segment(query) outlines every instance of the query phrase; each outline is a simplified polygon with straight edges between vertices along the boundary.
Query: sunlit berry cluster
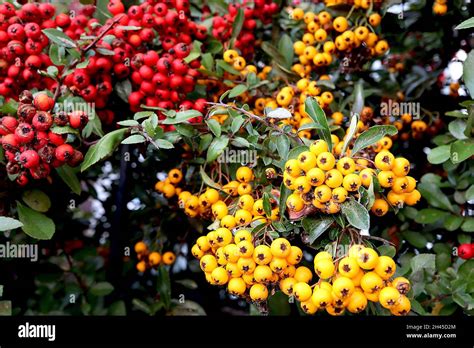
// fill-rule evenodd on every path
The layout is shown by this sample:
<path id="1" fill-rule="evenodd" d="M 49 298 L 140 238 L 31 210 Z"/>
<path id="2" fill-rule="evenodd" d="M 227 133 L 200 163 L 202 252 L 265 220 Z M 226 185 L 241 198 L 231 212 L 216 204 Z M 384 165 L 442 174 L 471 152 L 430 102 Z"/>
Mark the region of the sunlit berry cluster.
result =
<path id="1" fill-rule="evenodd" d="M 306 267 L 296 267 L 302 259 L 303 253 L 299 247 L 291 245 L 286 238 L 278 238 L 272 241 L 270 245 L 264 244 L 255 245 L 250 232 L 244 229 L 238 230 L 234 236 L 228 228 L 220 228 L 198 238 L 191 250 L 193 255 L 200 261 L 200 266 L 208 282 L 213 285 L 227 285 L 228 293 L 256 302 L 265 301 L 271 293 L 271 289 L 276 287 L 278 283 L 290 277 L 302 281 L 308 281 L 312 271 Z"/>
<path id="2" fill-rule="evenodd" d="M 4 150 L 7 161 L 6 170 L 11 175 L 16 176 L 16 182 L 22 186 L 26 185 L 31 178 L 39 180 L 49 177 L 51 169 L 67 164 L 75 167 L 83 161 L 83 154 L 68 143 L 67 134 L 63 134 L 58 128 L 69 126 L 74 129 L 80 130 L 85 127 L 88 122 L 88 115 L 82 111 L 73 111 L 68 113 L 61 111 L 54 114 L 53 110 L 55 103 L 52 97 L 42 92 L 38 93 L 33 97 L 32 93 L 27 90 L 20 94 L 17 114 L 17 118 L 13 116 L 5 116 L 0 119 L 0 142 Z"/>
<path id="3" fill-rule="evenodd" d="M 288 209 L 296 214 L 306 208 L 310 211 L 316 209 L 322 213 L 331 214 L 338 213 L 341 209 L 341 204 L 351 197 L 358 198 L 360 186 L 369 188 L 375 176 L 380 187 L 380 191 L 375 191 L 375 200 L 371 210 L 376 216 L 383 216 L 388 212 L 390 205 L 400 207 L 404 204 L 415 205 L 421 197 L 420 193 L 416 190 L 416 180 L 408 175 L 410 168 L 410 162 L 403 157 L 396 158 L 387 150 L 382 150 L 373 158 L 351 158 L 349 149 L 343 157 L 341 153 L 344 142 L 333 135 L 333 152 L 329 151 L 328 143 L 323 140 L 316 140 L 310 145 L 309 150 L 299 154 L 297 158 L 290 159 L 286 162 L 283 177 L 283 184 L 294 192 L 288 196 L 286 203 Z M 390 138 L 384 138 L 387 148 L 391 145 Z"/>
<path id="4" fill-rule="evenodd" d="M 367 61 L 372 56 L 382 55 L 388 50 L 389 46 L 386 40 L 380 39 L 373 29 L 380 25 L 381 17 L 378 13 L 368 11 L 358 15 L 356 10 L 352 16 L 359 16 L 352 20 L 341 15 L 335 18 L 327 11 L 322 11 L 317 14 L 311 11 L 305 12 L 300 8 L 294 8 L 291 13 L 291 19 L 298 21 L 304 21 L 305 28 L 305 32 L 299 41 L 295 42 L 293 47 L 295 52 L 299 59 L 299 63 L 293 66 L 293 70 L 304 77 L 308 76 L 311 70 L 323 67 L 328 66 L 337 58 L 341 58 L 345 56 L 350 52 L 359 50 L 359 54 Z M 365 11 L 365 7 L 360 7 Z"/>
<path id="5" fill-rule="evenodd" d="M 280 281 L 280 287 L 285 294 L 295 297 L 300 303 L 301 308 L 308 314 L 314 314 L 319 311 L 325 311 L 331 315 L 343 315 L 346 309 L 351 313 L 360 313 L 367 308 L 369 301 L 377 303 L 389 310 L 391 314 L 399 316 L 408 314 L 411 309 L 411 303 L 406 295 L 410 289 L 410 283 L 406 278 L 400 277 L 391 280 L 396 270 L 396 265 L 393 259 L 387 256 L 381 256 L 372 248 L 357 244 L 350 247 L 347 256 L 334 261 L 331 254 L 325 251 L 318 253 L 314 258 L 314 270 L 319 279 L 315 284 L 311 285 L 312 273 L 309 274 L 307 282 L 290 277 Z"/>
<path id="6" fill-rule="evenodd" d="M 157 251 L 150 251 L 148 245 L 143 241 L 139 241 L 134 245 L 134 250 L 137 255 L 138 261 L 136 265 L 137 270 L 142 273 L 151 268 L 157 267 L 161 264 L 166 265 L 170 265 L 174 263 L 176 259 L 176 255 L 170 251 L 165 252 L 162 254 Z"/>

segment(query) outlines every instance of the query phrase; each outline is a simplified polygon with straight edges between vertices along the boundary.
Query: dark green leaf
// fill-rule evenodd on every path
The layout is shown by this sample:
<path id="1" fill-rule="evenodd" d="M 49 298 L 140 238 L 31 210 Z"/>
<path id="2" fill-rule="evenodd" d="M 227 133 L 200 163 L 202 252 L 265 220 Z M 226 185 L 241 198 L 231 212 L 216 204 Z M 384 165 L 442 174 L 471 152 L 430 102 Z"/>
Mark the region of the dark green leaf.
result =
<path id="1" fill-rule="evenodd" d="M 316 240 L 318 238 L 332 225 L 334 221 L 332 218 L 328 217 L 315 218 L 311 217 L 306 217 L 302 219 L 302 225 L 304 229 L 308 234 L 309 236 L 308 240 L 309 244 L 313 244 Z"/>
<path id="2" fill-rule="evenodd" d="M 75 42 L 63 32 L 57 29 L 51 28 L 49 29 L 44 29 L 42 30 L 45 35 L 53 42 L 59 45 L 60 46 L 67 48 L 77 48 L 77 46 Z"/>
<path id="3" fill-rule="evenodd" d="M 358 136 L 354 144 L 351 154 L 352 157 L 358 152 L 363 149 L 376 143 L 380 140 L 386 135 L 394 135 L 398 132 L 395 126 L 383 126 L 377 125 L 368 129 Z"/>
<path id="4" fill-rule="evenodd" d="M 73 168 L 67 165 L 63 165 L 63 166 L 58 167 L 57 166 L 56 171 L 62 180 L 66 183 L 73 193 L 80 195 L 81 191 L 81 185 L 79 180 Z"/>
<path id="5" fill-rule="evenodd" d="M 332 150 L 332 143 L 331 134 L 325 113 L 319 105 L 316 99 L 312 97 L 308 97 L 305 101 L 305 111 L 310 117 L 321 129 L 317 129 L 317 132 L 320 138 L 326 141 L 328 145 L 330 153 Z"/>
<path id="6" fill-rule="evenodd" d="M 350 199 L 345 202 L 341 205 L 343 215 L 344 215 L 349 223 L 356 228 L 363 230 L 368 230 L 370 227 L 370 217 L 367 209 L 362 205 L 354 199 Z"/>
<path id="7" fill-rule="evenodd" d="M 133 134 L 126 138 L 120 143 L 125 144 L 133 144 L 144 143 L 146 140 L 144 136 L 140 134 Z"/>
<path id="8" fill-rule="evenodd" d="M 90 292 L 92 295 L 100 297 L 109 295 L 114 289 L 114 288 L 111 283 L 105 282 L 99 282 L 95 284 L 90 288 Z"/>
<path id="9" fill-rule="evenodd" d="M 234 98 L 242 94 L 248 90 L 246 89 L 248 89 L 246 85 L 241 85 L 243 84 L 233 87 L 230 91 L 228 97 L 230 98 Z"/>
<path id="10" fill-rule="evenodd" d="M 95 144 L 91 146 L 86 154 L 83 162 L 81 166 L 81 171 L 83 172 L 90 167 L 96 163 L 109 156 L 113 153 L 123 139 L 128 128 L 123 128 L 111 132 L 107 134 L 102 138 Z"/>
<path id="11" fill-rule="evenodd" d="M 22 230 L 31 237 L 36 239 L 47 240 L 51 239 L 55 232 L 55 225 L 52 219 L 43 214 L 32 209 L 24 205 L 17 201 L 17 208 L 19 219 L 23 224 Z"/>

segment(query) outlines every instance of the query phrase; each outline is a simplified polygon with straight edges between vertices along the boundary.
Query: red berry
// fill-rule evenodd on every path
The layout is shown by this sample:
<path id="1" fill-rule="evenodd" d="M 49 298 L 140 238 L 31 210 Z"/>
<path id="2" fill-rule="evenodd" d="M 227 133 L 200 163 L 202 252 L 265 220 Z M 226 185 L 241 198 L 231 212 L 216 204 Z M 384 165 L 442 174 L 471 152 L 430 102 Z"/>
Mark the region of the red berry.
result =
<path id="1" fill-rule="evenodd" d="M 17 138 L 21 144 L 25 144 L 29 143 L 34 139 L 35 135 L 35 133 L 31 125 L 27 123 L 20 123 L 16 129 L 15 132 L 15 136 L 16 134 Z"/>
<path id="2" fill-rule="evenodd" d="M 32 123 L 35 129 L 39 131 L 46 131 L 51 127 L 53 123 L 53 119 L 50 113 L 42 111 L 40 111 L 36 113 L 36 114 L 33 118 Z"/>
<path id="3" fill-rule="evenodd" d="M 57 146 L 64 144 L 66 139 L 66 135 L 64 134 L 57 134 L 50 131 L 48 134 L 48 136 L 49 142 Z"/>
<path id="4" fill-rule="evenodd" d="M 47 93 L 40 93 L 35 96 L 33 103 L 37 110 L 44 111 L 48 111 L 52 109 L 54 105 L 54 99 L 46 94 Z"/>
<path id="5" fill-rule="evenodd" d="M 26 168 L 30 169 L 38 166 L 40 162 L 40 158 L 38 154 L 35 150 L 27 150 L 20 154 L 20 158 L 19 159 L 21 164 Z"/>
<path id="6" fill-rule="evenodd" d="M 27 185 L 29 180 L 26 174 L 26 172 L 21 172 L 23 173 L 20 173 L 16 180 L 17 184 L 21 186 L 23 186 Z"/>
<path id="7" fill-rule="evenodd" d="M 69 161 L 72 157 L 74 153 L 74 149 L 71 145 L 67 144 L 63 144 L 63 145 L 58 146 L 55 151 L 55 157 L 60 161 L 64 162 Z"/>
<path id="8" fill-rule="evenodd" d="M 76 129 L 82 129 L 88 122 L 88 117 L 86 113 L 82 111 L 73 111 L 73 112 L 69 114 L 69 122 L 71 126 L 72 127 Z"/>
<path id="9" fill-rule="evenodd" d="M 18 125 L 18 120 L 15 118 L 11 116 L 5 116 L 0 119 L 0 135 L 4 135 L 8 134 L 13 133 Z"/>
<path id="10" fill-rule="evenodd" d="M 458 256 L 462 258 L 463 259 L 470 259 L 474 257 L 474 245 L 472 244 L 461 244 L 458 249 Z"/>
<path id="11" fill-rule="evenodd" d="M 15 152 L 17 151 L 20 144 L 15 134 L 7 134 L 1 138 L 2 147 L 7 151 Z"/>

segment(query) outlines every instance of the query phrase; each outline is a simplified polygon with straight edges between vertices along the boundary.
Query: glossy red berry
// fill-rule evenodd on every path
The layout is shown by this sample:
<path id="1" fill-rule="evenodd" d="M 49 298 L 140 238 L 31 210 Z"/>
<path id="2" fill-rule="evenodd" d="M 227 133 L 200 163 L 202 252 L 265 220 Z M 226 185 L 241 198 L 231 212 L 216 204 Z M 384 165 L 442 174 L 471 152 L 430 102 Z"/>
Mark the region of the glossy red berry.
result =
<path id="1" fill-rule="evenodd" d="M 469 244 L 465 243 L 467 244 L 461 244 L 458 249 L 458 256 L 464 259 L 470 259 L 474 257 L 474 246 L 473 244 Z"/>
<path id="2" fill-rule="evenodd" d="M 64 134 L 60 134 L 54 133 L 50 131 L 48 134 L 48 138 L 50 143 L 57 146 L 64 144 L 66 140 L 66 135 Z"/>
<path id="3" fill-rule="evenodd" d="M 88 117 L 86 113 L 82 111 L 73 111 L 73 112 L 69 114 L 69 122 L 71 126 L 72 127 L 76 129 L 82 129 L 88 122 Z"/>
<path id="4" fill-rule="evenodd" d="M 13 133 L 18 125 L 18 120 L 15 118 L 11 116 L 5 116 L 0 119 L 0 135 L 4 135 L 8 134 Z"/>
<path id="5" fill-rule="evenodd" d="M 10 151 L 13 152 L 17 151 L 20 144 L 16 135 L 12 133 L 13 134 L 8 134 L 2 137 L 1 140 L 2 146 L 6 151 Z"/>
<path id="6" fill-rule="evenodd" d="M 55 157 L 60 161 L 65 162 L 69 161 L 72 157 L 74 153 L 74 149 L 71 145 L 67 144 L 63 144 L 63 145 L 58 146 L 55 151 Z"/>
<path id="7" fill-rule="evenodd" d="M 40 158 L 38 154 L 35 150 L 27 150 L 23 152 L 20 155 L 19 159 L 21 164 L 26 168 L 30 169 L 38 166 L 40 162 Z"/>
<path id="8" fill-rule="evenodd" d="M 49 130 L 53 123 L 53 119 L 50 113 L 43 111 L 38 111 L 34 117 L 33 118 L 32 123 L 34 128 L 39 131 L 45 131 Z"/>
<path id="9" fill-rule="evenodd" d="M 38 110 L 43 111 L 48 111 L 52 109 L 54 105 L 54 99 L 46 94 L 47 93 L 38 93 L 34 98 L 34 102 L 33 100 L 34 105 Z"/>
<path id="10" fill-rule="evenodd" d="M 26 123 L 20 123 L 16 129 L 15 134 L 18 140 L 21 144 L 25 144 L 29 143 L 34 140 L 35 134 L 33 127 L 30 124 Z"/>

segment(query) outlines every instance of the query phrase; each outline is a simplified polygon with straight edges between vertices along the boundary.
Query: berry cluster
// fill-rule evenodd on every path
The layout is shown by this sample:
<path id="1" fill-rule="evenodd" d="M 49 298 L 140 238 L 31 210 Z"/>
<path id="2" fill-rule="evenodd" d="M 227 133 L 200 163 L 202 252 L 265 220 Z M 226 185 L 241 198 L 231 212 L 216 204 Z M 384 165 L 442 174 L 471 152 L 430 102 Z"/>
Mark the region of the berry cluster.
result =
<path id="1" fill-rule="evenodd" d="M 339 140 L 336 135 L 332 135 L 333 151 L 329 152 L 328 144 L 323 140 L 317 140 L 312 143 L 308 151 L 301 152 L 297 158 L 289 159 L 285 164 L 285 169 L 283 175 L 283 182 L 286 187 L 294 191 L 287 199 L 286 204 L 290 212 L 298 213 L 306 208 L 315 209 L 327 214 L 334 214 L 339 212 L 342 204 L 352 195 L 358 195 L 361 185 L 368 189 L 374 177 L 376 177 L 382 189 L 390 189 L 385 200 L 381 192 L 378 193 L 371 210 L 377 216 L 384 216 L 389 211 L 389 203 L 400 208 L 403 204 L 412 205 L 416 204 L 421 197 L 420 193 L 415 189 L 417 180 L 407 175 L 410 169 L 410 162 L 402 157 L 396 158 L 387 150 L 381 150 L 375 157 L 374 162 L 368 158 L 353 159 L 347 154 L 336 159 L 335 155 L 341 155 L 342 147 L 344 142 Z M 385 146 L 388 150 L 392 143 L 390 138 L 386 137 L 375 147 Z"/>
<path id="2" fill-rule="evenodd" d="M 80 13 L 73 17 L 63 14 L 54 17 L 56 10 L 55 6 L 49 3 L 27 3 L 16 9 L 11 3 L 5 2 L 0 5 L 0 96 L 16 98 L 22 90 L 35 88 L 41 90 L 55 88 L 55 81 L 39 74 L 38 70 L 44 70 L 53 64 L 49 56 L 44 52 L 49 44 L 49 40 L 42 30 L 59 27 L 72 37 L 77 37 L 84 32 L 84 28 L 87 24 L 87 18 L 84 14 Z"/>
<path id="3" fill-rule="evenodd" d="M 244 229 L 238 230 L 234 236 L 228 228 L 220 228 L 198 238 L 191 250 L 193 255 L 200 261 L 200 266 L 208 282 L 213 285 L 227 285 L 227 290 L 231 294 L 257 302 L 264 301 L 269 297 L 269 288 L 290 278 L 297 279 L 302 282 L 310 280 L 311 270 L 304 266 L 296 267 L 302 259 L 303 253 L 299 247 L 291 245 L 286 238 L 278 238 L 273 240 L 270 246 L 263 244 L 255 245 L 250 232 Z"/>
<path id="4" fill-rule="evenodd" d="M 302 127 L 306 124 L 313 122 L 309 116 L 305 111 L 305 101 L 308 96 L 314 97 L 317 101 L 321 108 L 330 111 L 329 107 L 334 99 L 333 94 L 329 91 L 323 91 L 323 87 L 318 84 L 318 81 L 312 81 L 307 78 L 302 78 L 297 82 L 295 87 L 291 86 L 286 86 L 279 90 L 275 98 L 258 98 L 255 102 L 256 113 L 261 114 L 266 108 L 275 109 L 281 107 L 293 110 L 293 117 L 282 120 L 283 125 L 287 124 L 292 126 L 294 130 L 298 132 L 298 137 L 310 139 L 312 135 L 311 130 L 307 130 L 297 131 Z M 321 75 L 319 79 L 321 81 L 329 80 L 331 78 L 326 75 Z M 336 111 L 333 115 L 341 114 Z"/>
<path id="5" fill-rule="evenodd" d="M 433 3 L 432 9 L 434 14 L 437 15 L 441 16 L 447 13 L 447 9 L 448 11 L 447 0 L 435 0 Z"/>
<path id="6" fill-rule="evenodd" d="M 150 252 L 148 245 L 145 242 L 141 241 L 135 244 L 134 249 L 137 255 L 139 261 L 136 265 L 137 270 L 142 273 L 150 268 L 159 266 L 160 264 L 169 265 L 173 264 L 176 260 L 176 256 L 173 252 L 169 251 L 162 254 L 156 251 Z"/>
<path id="7" fill-rule="evenodd" d="M 241 31 L 238 36 L 235 42 L 235 47 L 239 49 L 245 57 L 249 58 L 253 55 L 255 48 L 255 33 L 259 21 L 264 24 L 270 23 L 273 17 L 279 10 L 279 5 L 271 0 L 258 0 L 254 1 L 244 0 L 242 4 L 238 3 L 232 3 L 228 5 L 228 10 L 226 14 L 222 16 L 214 16 L 212 22 L 212 36 L 224 43 L 231 38 L 233 29 L 233 24 L 240 8 L 243 8 L 244 19 Z"/>
<path id="8" fill-rule="evenodd" d="M 308 76 L 311 70 L 330 65 L 337 56 L 342 56 L 350 54 L 351 60 L 358 59 L 367 60 L 370 56 L 383 55 L 389 48 L 387 41 L 380 39 L 369 27 L 374 28 L 380 25 L 381 17 L 378 13 L 371 13 L 367 12 L 362 18 L 357 17 L 358 25 L 352 25 L 348 18 L 340 16 L 333 19 L 330 13 L 326 11 L 322 11 L 317 14 L 313 12 L 305 12 L 300 8 L 295 8 L 291 13 L 292 19 L 299 21 L 304 20 L 306 31 L 301 40 L 294 43 L 294 50 L 299 58 L 299 64 L 293 65 L 293 70 L 300 74 L 305 71 L 305 76 Z"/>
<path id="9" fill-rule="evenodd" d="M 43 179 L 49 176 L 51 167 L 57 167 L 67 164 L 71 166 L 77 166 L 83 159 L 82 153 L 66 142 L 67 138 L 65 134 L 59 134 L 54 132 L 53 126 L 68 126 L 80 130 L 88 123 L 88 115 L 81 111 L 74 111 L 69 113 L 61 112 L 54 114 L 52 110 L 55 104 L 53 99 L 45 93 L 38 93 L 34 97 L 30 91 L 25 91 L 20 94 L 20 101 L 17 112 L 18 118 L 11 116 L 5 116 L 0 119 L 0 141 L 5 152 L 5 156 L 8 161 L 6 167 L 9 175 L 17 175 L 17 183 L 22 186 L 27 184 L 30 177 L 34 179 Z"/>
<path id="10" fill-rule="evenodd" d="M 306 281 L 290 278 L 281 281 L 280 285 L 283 292 L 288 295 L 293 295 L 300 303 L 302 309 L 308 314 L 314 314 L 319 310 L 324 310 L 331 315 L 342 315 L 346 309 L 352 313 L 359 313 L 366 309 L 368 301 L 377 302 L 383 307 L 390 310 L 391 314 L 399 316 L 409 314 L 412 305 L 406 295 L 410 289 L 410 283 L 406 278 L 400 277 L 390 280 L 396 269 L 396 265 L 393 259 L 387 256 L 381 256 L 372 248 L 357 244 L 350 247 L 347 255 L 339 260 L 334 261 L 331 254 L 325 251 L 318 253 L 314 258 L 314 269 L 319 278 L 318 282 L 312 286 L 308 284 L 312 278 L 312 272 Z"/>

